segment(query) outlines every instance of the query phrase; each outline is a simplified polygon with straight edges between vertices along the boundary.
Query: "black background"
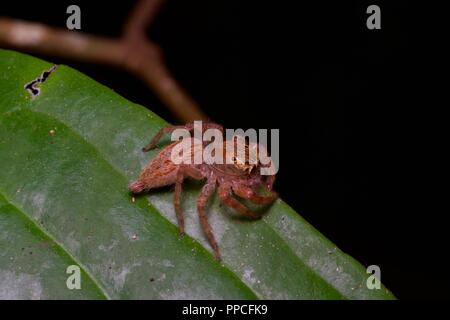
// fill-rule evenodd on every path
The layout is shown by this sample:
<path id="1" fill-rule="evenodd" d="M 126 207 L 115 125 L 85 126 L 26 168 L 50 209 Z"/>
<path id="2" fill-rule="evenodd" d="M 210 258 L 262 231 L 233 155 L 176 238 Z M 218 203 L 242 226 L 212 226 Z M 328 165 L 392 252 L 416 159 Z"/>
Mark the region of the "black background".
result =
<path id="1" fill-rule="evenodd" d="M 340 248 L 367 266 L 373 264 L 380 266 L 383 283 L 400 299 L 448 298 L 446 270 L 443 260 L 447 250 L 438 247 L 443 242 L 437 229 L 439 223 L 430 212 L 422 208 L 423 200 L 415 185 L 419 179 L 421 167 L 415 162 L 419 153 L 413 146 L 423 125 L 422 121 L 412 120 L 418 103 L 417 82 L 427 80 L 416 76 L 422 60 L 414 59 L 411 51 L 417 35 L 412 31 L 408 1 L 327 1 L 277 1 L 199 0 L 181 1 L 169 0 L 150 29 L 149 36 L 162 47 L 168 66 L 182 84 L 213 120 L 231 128 L 280 128 L 280 169 L 276 186 L 283 199 Z M 0 6 L 0 14 L 32 21 L 38 21 L 64 28 L 67 17 L 66 8 L 70 3 L 81 6 L 82 32 L 119 37 L 122 24 L 134 2 L 53 1 L 18 2 Z M 57 63 L 68 64 L 110 87 L 131 101 L 144 105 L 170 122 L 177 121 L 145 85 L 125 72 L 108 67 L 82 63 L 53 57 L 42 57 Z M 366 26 L 366 7 L 371 4 L 379 4 L 382 15 L 382 30 L 368 30 Z"/>

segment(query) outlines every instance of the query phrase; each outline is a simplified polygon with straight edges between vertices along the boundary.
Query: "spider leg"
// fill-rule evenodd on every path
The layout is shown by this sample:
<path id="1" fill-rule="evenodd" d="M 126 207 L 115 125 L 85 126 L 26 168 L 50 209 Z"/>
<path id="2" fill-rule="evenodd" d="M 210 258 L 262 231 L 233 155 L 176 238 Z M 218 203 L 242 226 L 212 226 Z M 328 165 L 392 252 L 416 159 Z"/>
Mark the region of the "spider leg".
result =
<path id="1" fill-rule="evenodd" d="M 177 172 L 175 185 L 174 198 L 174 205 L 177 218 L 178 222 L 179 232 L 182 237 L 184 234 L 184 220 L 183 213 L 181 207 L 181 201 L 182 185 L 184 178 L 184 173 L 181 167 Z"/>
<path id="2" fill-rule="evenodd" d="M 186 166 L 180 166 L 177 172 L 176 176 L 174 196 L 174 205 L 177 218 L 178 222 L 179 230 L 180 235 L 183 236 L 185 232 L 184 227 L 185 227 L 184 222 L 184 218 L 181 206 L 182 183 L 183 183 L 185 177 L 187 176 L 197 180 L 203 179 L 203 176 L 199 170 Z"/>
<path id="3" fill-rule="evenodd" d="M 203 123 L 203 128 L 205 132 L 208 129 L 217 129 L 221 131 L 223 133 L 224 131 L 223 126 L 212 122 L 207 122 Z"/>
<path id="4" fill-rule="evenodd" d="M 259 218 L 259 215 L 258 215 L 252 211 L 247 207 L 234 198 L 232 196 L 232 187 L 226 184 L 223 184 L 219 186 L 219 197 L 223 203 L 230 207 L 231 207 L 241 214 L 248 217 L 255 219 Z"/>
<path id="5" fill-rule="evenodd" d="M 166 134 L 170 133 L 177 129 L 185 129 L 191 131 L 193 128 L 193 124 L 189 124 L 185 125 L 178 125 L 174 126 L 172 125 L 161 128 L 153 138 L 146 146 L 142 148 L 142 151 L 145 152 L 149 151 L 154 148 L 163 135 Z"/>
<path id="6" fill-rule="evenodd" d="M 146 146 L 142 148 L 143 152 L 145 152 L 149 151 L 154 148 L 163 135 L 166 134 L 170 133 L 177 129 L 185 129 L 191 132 L 194 128 L 194 123 L 189 123 L 191 124 L 181 125 L 171 125 L 161 128 L 153 138 Z M 204 131 L 210 128 L 218 129 L 219 130 L 223 133 L 223 127 L 220 125 L 215 123 L 209 122 L 207 122 L 202 125 L 203 131 Z"/>
<path id="7" fill-rule="evenodd" d="M 200 170 L 194 167 L 192 167 L 187 165 L 183 165 L 182 167 L 185 174 L 191 178 L 195 180 L 201 180 L 205 178 Z"/>
<path id="8" fill-rule="evenodd" d="M 271 195 L 267 196 L 263 196 L 258 194 L 252 189 L 246 186 L 241 186 L 237 185 L 239 186 L 233 186 L 233 192 L 237 195 L 242 198 L 247 199 L 254 203 L 263 205 L 272 203 L 278 196 L 276 192 L 271 192 Z"/>
<path id="9" fill-rule="evenodd" d="M 205 208 L 207 201 L 214 191 L 216 186 L 216 180 L 208 180 L 208 182 L 204 185 L 198 198 L 197 202 L 199 217 L 200 222 L 203 230 L 210 244 L 214 251 L 215 256 L 217 260 L 221 259 L 218 245 L 215 239 L 213 234 L 212 229 L 207 219 Z"/>
<path id="10" fill-rule="evenodd" d="M 265 184 L 266 185 L 264 185 L 267 191 L 272 191 L 273 185 L 275 181 L 276 177 L 276 175 L 274 174 L 272 175 L 266 175 L 264 180 Z M 270 162 L 266 164 L 261 164 L 261 167 L 264 168 L 269 168 L 273 165 L 273 161 L 271 159 Z"/>
<path id="11" fill-rule="evenodd" d="M 266 183 L 266 187 L 267 191 L 272 191 L 273 185 L 275 181 L 276 176 L 274 175 L 269 175 L 268 177 L 267 175 Z"/>

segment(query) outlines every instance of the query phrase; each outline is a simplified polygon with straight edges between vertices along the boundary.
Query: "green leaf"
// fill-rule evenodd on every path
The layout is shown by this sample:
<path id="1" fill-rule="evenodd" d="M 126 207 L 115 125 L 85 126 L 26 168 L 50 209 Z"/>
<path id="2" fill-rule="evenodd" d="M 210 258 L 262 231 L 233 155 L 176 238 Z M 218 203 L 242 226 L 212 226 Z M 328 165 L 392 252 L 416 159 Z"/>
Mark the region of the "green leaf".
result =
<path id="1" fill-rule="evenodd" d="M 51 68 L 51 64 L 26 55 L 0 49 L 0 298 L 82 299 L 99 298 L 126 299 L 345 299 L 390 299 L 395 297 L 386 289 L 369 290 L 365 284 L 369 275 L 361 265 L 338 249 L 280 199 L 271 206 L 260 221 L 242 221 L 214 198 L 209 210 L 209 219 L 219 244 L 223 258 L 222 264 L 216 261 L 199 225 L 195 201 L 201 185 L 188 182 L 183 194 L 183 206 L 186 219 L 187 236 L 179 238 L 173 204 L 172 188 L 156 190 L 134 201 L 127 189 L 128 182 L 137 178 L 141 168 L 160 150 L 144 153 L 140 150 L 166 122 L 144 108 L 130 102 L 89 78 L 66 66 L 59 66 L 40 86 L 40 94 L 33 99 L 23 86 Z M 77 264 L 81 269 L 81 289 L 68 290 L 66 268 Z"/>

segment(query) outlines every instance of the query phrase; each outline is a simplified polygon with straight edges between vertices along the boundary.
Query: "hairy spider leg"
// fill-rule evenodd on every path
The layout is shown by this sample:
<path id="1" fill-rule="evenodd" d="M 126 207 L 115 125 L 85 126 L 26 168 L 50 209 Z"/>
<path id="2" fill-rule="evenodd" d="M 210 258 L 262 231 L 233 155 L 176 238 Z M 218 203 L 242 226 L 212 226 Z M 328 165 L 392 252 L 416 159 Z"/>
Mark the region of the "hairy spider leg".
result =
<path id="1" fill-rule="evenodd" d="M 243 204 L 236 200 L 232 195 L 232 189 L 230 185 L 225 183 L 219 186 L 219 197 L 223 203 L 230 207 L 234 209 L 239 213 L 247 217 L 249 217 L 255 219 L 259 218 L 259 215 L 256 214 Z"/>
<path id="2" fill-rule="evenodd" d="M 271 195 L 265 196 L 257 194 L 252 188 L 245 186 L 241 186 L 237 185 L 239 186 L 233 186 L 232 188 L 234 193 L 240 197 L 246 199 L 247 199 L 256 204 L 260 204 L 264 205 L 272 203 L 278 196 L 275 192 L 271 192 Z"/>
<path id="3" fill-rule="evenodd" d="M 275 181 L 276 177 L 275 175 L 269 175 L 268 177 L 267 175 L 266 182 L 266 186 L 265 184 L 267 191 L 272 191 L 273 185 Z"/>
<path id="4" fill-rule="evenodd" d="M 198 211 L 200 223 L 205 234 L 210 244 L 214 251 L 215 256 L 217 260 L 221 260 L 221 258 L 218 245 L 213 234 L 212 229 L 207 219 L 206 211 L 205 210 L 206 204 L 209 198 L 213 193 L 216 187 L 216 179 L 209 179 L 203 187 L 199 196 L 197 200 Z"/>
<path id="5" fill-rule="evenodd" d="M 185 129 L 189 131 L 195 130 L 194 129 L 194 125 L 195 124 L 191 123 L 190 124 L 182 125 L 172 125 L 161 128 L 153 138 L 150 142 L 150 143 L 141 149 L 145 152 L 149 151 L 155 147 L 157 143 L 162 137 L 165 133 L 166 134 L 170 133 L 177 129 Z M 217 129 L 221 131 L 223 134 L 223 127 L 220 125 L 215 123 L 209 122 L 202 124 L 203 131 L 204 131 L 211 128 Z"/>
<path id="6" fill-rule="evenodd" d="M 176 176 L 174 196 L 174 205 L 177 218 L 178 222 L 179 230 L 180 235 L 183 236 L 185 232 L 184 218 L 181 206 L 182 183 L 186 177 L 190 177 L 196 180 L 201 180 L 204 178 L 200 170 L 191 167 L 185 166 L 180 166 L 177 172 Z"/>
<path id="7" fill-rule="evenodd" d="M 184 125 L 178 125 L 174 126 L 172 125 L 161 128 L 148 144 L 144 147 L 142 149 L 143 153 L 149 151 L 154 148 L 159 140 L 161 139 L 164 134 L 167 134 L 172 132 L 177 129 L 185 129 L 191 131 L 193 128 L 193 124 L 188 124 Z"/>

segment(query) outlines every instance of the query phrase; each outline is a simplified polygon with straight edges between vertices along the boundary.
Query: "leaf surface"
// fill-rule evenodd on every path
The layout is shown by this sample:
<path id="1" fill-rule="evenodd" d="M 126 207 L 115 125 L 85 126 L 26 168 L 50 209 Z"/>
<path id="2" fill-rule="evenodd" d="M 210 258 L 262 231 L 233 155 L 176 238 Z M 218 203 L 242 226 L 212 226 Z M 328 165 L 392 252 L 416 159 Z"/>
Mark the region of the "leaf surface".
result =
<path id="1" fill-rule="evenodd" d="M 174 211 L 172 187 L 156 190 L 134 200 L 127 190 L 128 182 L 136 179 L 141 169 L 160 149 L 145 153 L 140 150 L 166 122 L 143 107 L 132 103 L 84 75 L 66 66 L 60 66 L 39 86 L 40 94 L 33 99 L 23 86 L 51 68 L 52 64 L 23 54 L 0 49 L 0 234 L 0 298 L 51 299 L 255 299 L 388 299 L 395 298 L 387 289 L 369 290 L 365 284 L 369 275 L 359 263 L 341 251 L 281 200 L 268 207 L 260 221 L 244 221 L 214 198 L 209 207 L 209 220 L 219 244 L 223 258 L 222 264 L 216 261 L 199 225 L 196 207 L 196 200 L 201 184 L 187 183 L 183 191 L 183 210 L 185 215 L 187 235 L 179 238 Z M 69 265 L 79 265 L 81 272 L 81 290 L 68 290 L 66 283 L 69 276 L 66 272 Z M 169 141 L 167 137 L 158 145 L 162 148 Z"/>

